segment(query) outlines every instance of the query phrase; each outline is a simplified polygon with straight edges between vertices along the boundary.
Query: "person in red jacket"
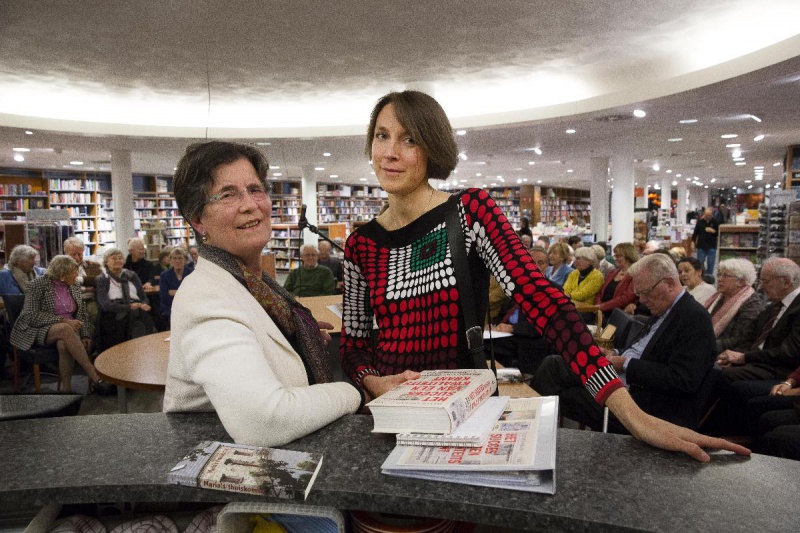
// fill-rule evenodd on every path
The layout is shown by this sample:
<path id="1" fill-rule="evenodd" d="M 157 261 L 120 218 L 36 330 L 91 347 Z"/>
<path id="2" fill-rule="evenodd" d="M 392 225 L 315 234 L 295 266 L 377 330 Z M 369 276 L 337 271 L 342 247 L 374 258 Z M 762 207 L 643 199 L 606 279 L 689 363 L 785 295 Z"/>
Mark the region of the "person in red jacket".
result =
<path id="1" fill-rule="evenodd" d="M 617 267 L 609 272 L 602 287 L 595 298 L 595 303 L 607 318 L 615 307 L 624 310 L 631 305 L 635 305 L 637 299 L 633 289 L 631 276 L 627 272 L 629 267 L 638 261 L 639 255 L 633 243 L 618 243 L 613 250 L 613 257 Z"/>

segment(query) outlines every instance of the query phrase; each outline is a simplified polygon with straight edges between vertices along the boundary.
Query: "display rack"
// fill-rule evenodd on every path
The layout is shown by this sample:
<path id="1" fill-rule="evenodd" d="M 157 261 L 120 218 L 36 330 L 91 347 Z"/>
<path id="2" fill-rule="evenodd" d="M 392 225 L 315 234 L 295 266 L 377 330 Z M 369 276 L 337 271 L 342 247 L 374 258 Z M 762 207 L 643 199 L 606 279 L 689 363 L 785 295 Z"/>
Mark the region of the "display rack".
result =
<path id="1" fill-rule="evenodd" d="M 271 182 L 272 215 L 271 220 L 273 224 L 289 224 L 298 222 L 302 204 L 302 191 L 300 181 L 277 181 Z"/>
<path id="2" fill-rule="evenodd" d="M 744 258 L 749 260 L 754 264 L 759 264 L 758 252 L 759 246 L 759 229 L 758 225 L 731 225 L 725 224 L 719 226 L 717 248 L 716 265 L 721 261 L 732 258 Z"/>
<path id="3" fill-rule="evenodd" d="M 787 237 L 787 205 L 792 201 L 792 191 L 776 190 L 767 193 L 764 203 L 759 205 L 759 232 L 758 253 L 759 265 L 771 257 L 783 257 L 786 251 Z"/>
<path id="4" fill-rule="evenodd" d="M 300 266 L 300 259 L 299 248 L 303 243 L 303 238 L 301 233 L 296 224 L 272 224 L 272 237 L 268 244 L 268 250 L 274 254 L 276 271 L 283 272 L 291 270 Z"/>

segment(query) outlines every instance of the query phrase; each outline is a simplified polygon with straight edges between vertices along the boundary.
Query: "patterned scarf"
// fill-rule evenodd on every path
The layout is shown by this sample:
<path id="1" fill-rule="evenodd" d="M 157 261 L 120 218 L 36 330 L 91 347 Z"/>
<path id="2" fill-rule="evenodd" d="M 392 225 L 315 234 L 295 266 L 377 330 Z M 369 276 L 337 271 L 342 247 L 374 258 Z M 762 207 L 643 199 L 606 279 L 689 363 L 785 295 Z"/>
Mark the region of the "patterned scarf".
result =
<path id="1" fill-rule="evenodd" d="M 244 286 L 264 309 L 293 346 L 303 361 L 310 384 L 332 382 L 332 374 L 328 364 L 327 351 L 318 325 L 311 312 L 296 301 L 293 296 L 265 273 L 259 277 L 251 272 L 235 257 L 227 251 L 202 243 L 199 248 L 199 255 L 225 270 Z"/>
<path id="2" fill-rule="evenodd" d="M 739 310 L 741 306 L 754 292 L 753 288 L 746 285 L 738 292 L 733 296 L 729 298 L 725 298 L 718 292 L 713 295 L 705 302 L 704 306 L 712 315 L 712 320 L 715 336 L 718 337 L 722 334 Z M 716 307 L 715 303 L 720 303 Z"/>

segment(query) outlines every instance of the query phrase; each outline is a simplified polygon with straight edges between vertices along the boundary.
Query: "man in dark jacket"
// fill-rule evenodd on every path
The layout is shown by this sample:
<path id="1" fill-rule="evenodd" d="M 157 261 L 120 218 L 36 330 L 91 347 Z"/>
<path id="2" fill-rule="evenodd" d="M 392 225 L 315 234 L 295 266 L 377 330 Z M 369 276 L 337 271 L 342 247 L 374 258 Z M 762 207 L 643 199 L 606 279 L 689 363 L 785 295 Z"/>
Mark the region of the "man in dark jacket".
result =
<path id="1" fill-rule="evenodd" d="M 719 223 L 713 217 L 713 212 L 711 208 L 706 208 L 702 216 L 696 223 L 692 238 L 697 250 L 697 258 L 705 268 L 705 272 L 714 276 Z"/>

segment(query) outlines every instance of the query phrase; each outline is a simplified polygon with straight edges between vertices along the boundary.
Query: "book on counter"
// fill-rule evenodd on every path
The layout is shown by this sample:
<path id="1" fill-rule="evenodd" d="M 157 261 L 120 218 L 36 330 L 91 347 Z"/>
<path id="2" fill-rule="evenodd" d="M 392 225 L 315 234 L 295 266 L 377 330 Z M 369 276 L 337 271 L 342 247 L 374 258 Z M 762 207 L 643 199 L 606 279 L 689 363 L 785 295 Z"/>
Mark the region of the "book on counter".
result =
<path id="1" fill-rule="evenodd" d="M 322 463 L 322 454 L 210 441 L 202 441 L 192 450 L 169 472 L 168 479 L 170 483 L 195 487 L 262 495 L 270 497 L 300 500 L 305 500 L 316 478 Z"/>
<path id="2" fill-rule="evenodd" d="M 449 446 L 480 447 L 486 442 L 492 429 L 505 410 L 510 397 L 499 396 L 486 399 L 483 404 L 478 407 L 472 415 L 453 432 L 448 434 L 420 433 L 401 433 L 397 435 L 396 440 L 397 444 L 402 445 L 436 446 Z"/>
<path id="3" fill-rule="evenodd" d="M 374 432 L 393 433 L 422 433 L 445 434 L 451 433 L 471 415 L 485 400 L 491 396 L 497 387 L 495 374 L 490 369 L 454 369 L 452 370 L 430 370 L 421 372 L 421 378 L 405 382 L 367 404 L 373 416 Z"/>
<path id="4" fill-rule="evenodd" d="M 500 420 L 496 423 L 485 444 L 476 448 L 397 445 L 382 465 L 382 473 L 389 475 L 551 494 L 555 494 L 555 464 L 558 397 L 539 397 L 511 399 Z"/>

